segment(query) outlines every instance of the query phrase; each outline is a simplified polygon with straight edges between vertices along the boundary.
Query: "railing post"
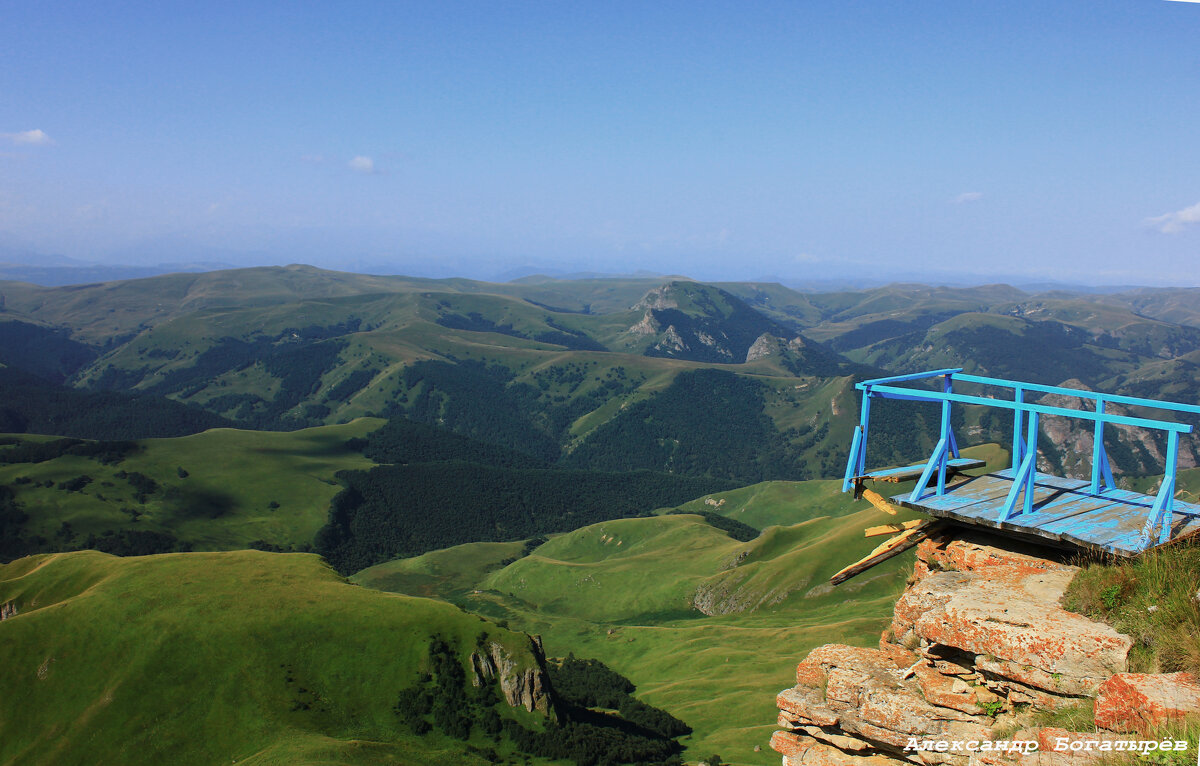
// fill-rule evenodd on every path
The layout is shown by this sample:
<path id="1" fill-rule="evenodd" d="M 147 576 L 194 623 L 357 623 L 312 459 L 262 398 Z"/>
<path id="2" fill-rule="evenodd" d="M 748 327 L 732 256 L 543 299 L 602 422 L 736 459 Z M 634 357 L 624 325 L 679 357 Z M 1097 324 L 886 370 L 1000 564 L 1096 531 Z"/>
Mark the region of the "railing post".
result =
<path id="1" fill-rule="evenodd" d="M 852 482 L 855 477 L 858 460 L 858 452 L 860 448 L 862 437 L 862 427 L 860 425 L 855 427 L 850 450 L 847 461 L 842 488 L 842 492 L 847 492 L 851 490 Z"/>
<path id="2" fill-rule="evenodd" d="M 947 462 L 947 456 L 954 441 L 952 436 L 950 424 L 951 404 L 949 400 L 943 400 L 941 411 L 941 419 L 940 440 L 946 444 L 938 463 L 937 496 L 945 495 L 945 489 Z M 950 393 L 952 389 L 952 374 L 945 374 L 943 382 L 943 393 Z"/>
<path id="3" fill-rule="evenodd" d="M 856 471 L 856 475 L 860 476 L 866 473 L 866 463 L 867 441 L 869 426 L 869 419 L 871 395 L 870 386 L 864 390 L 861 409 L 860 422 L 860 427 L 862 431 L 862 438 L 858 455 L 858 463 Z"/>
<path id="4" fill-rule="evenodd" d="M 853 437 L 842 488 L 843 492 L 850 491 L 853 478 L 865 474 L 865 463 L 870 403 L 870 387 L 866 386 L 863 391 L 860 413 L 860 424 L 856 427 Z"/>
<path id="5" fill-rule="evenodd" d="M 1173 511 L 1173 501 L 1175 492 L 1178 451 L 1178 432 L 1169 431 L 1164 482 L 1167 488 L 1162 510 L 1164 516 L 1159 539 L 1159 544 L 1164 544 L 1169 541 L 1171 529 L 1171 523 Z"/>
<path id="6" fill-rule="evenodd" d="M 1013 443 L 1012 456 L 1012 470 L 1014 474 L 1018 471 L 1024 456 L 1024 452 L 1022 440 L 1023 420 L 1024 411 L 1017 407 L 1014 411 Z M 1015 396 L 1014 401 L 1019 404 L 1023 403 L 1024 399 L 1024 389 L 1020 386 L 1015 386 Z"/>
<path id="7" fill-rule="evenodd" d="M 1102 465 L 1106 463 L 1107 459 L 1103 443 L 1104 423 L 1103 419 L 1097 419 L 1094 426 L 1094 440 L 1092 460 L 1091 483 L 1090 490 L 1092 494 L 1100 494 L 1105 490 L 1102 486 L 1103 469 Z M 1102 416 L 1105 412 L 1105 400 L 1101 396 L 1096 403 L 1096 413 Z"/>
<path id="8" fill-rule="evenodd" d="M 1032 514 L 1037 471 L 1037 445 L 1039 418 L 1039 413 L 1032 410 L 1029 414 L 1028 437 L 1026 443 L 1026 449 L 1032 462 L 1026 480 L 1023 502 L 1024 513 Z"/>

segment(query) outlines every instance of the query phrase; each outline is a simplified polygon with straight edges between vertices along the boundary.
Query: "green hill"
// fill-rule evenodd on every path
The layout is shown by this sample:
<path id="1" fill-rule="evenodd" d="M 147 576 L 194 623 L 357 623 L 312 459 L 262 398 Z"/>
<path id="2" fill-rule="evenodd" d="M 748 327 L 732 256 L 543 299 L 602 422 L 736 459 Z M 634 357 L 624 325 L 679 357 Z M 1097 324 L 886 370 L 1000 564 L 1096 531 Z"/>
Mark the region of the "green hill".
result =
<path id="1" fill-rule="evenodd" d="M 328 524 L 318 533 L 314 546 L 337 570 L 348 574 L 389 559 L 468 542 L 510 540 L 569 530 L 600 520 L 645 515 L 658 506 L 680 502 L 701 493 L 731 486 L 727 481 L 648 472 L 612 473 L 550 469 L 507 468 L 466 462 L 443 462 L 388 466 L 340 474 L 347 487 L 332 501 Z"/>
<path id="2" fill-rule="evenodd" d="M 378 590 L 454 600 L 475 589 L 490 571 L 501 568 L 525 554 L 526 542 L 521 541 L 503 542 L 473 542 L 433 551 L 412 558 L 396 559 L 361 570 L 351 577 L 351 581 Z"/>
<path id="3" fill-rule="evenodd" d="M 213 308 L 167 317 L 107 351 L 77 373 L 73 382 L 84 387 L 142 392 L 188 402 L 249 427 L 277 429 L 336 422 L 361 416 L 399 413 L 471 436 L 520 448 L 551 460 L 571 449 L 624 406 L 654 395 L 684 373 L 717 365 L 737 375 L 771 378 L 773 386 L 801 375 L 805 386 L 791 388 L 790 399 L 801 400 L 814 377 L 820 384 L 860 369 L 760 314 L 730 293 L 699 283 L 676 282 L 648 294 L 638 308 L 598 315 L 547 307 L 531 299 L 499 294 L 415 291 L 339 296 L 289 303 Z M 673 332 L 685 346 L 663 345 Z M 487 415 L 473 412 L 486 402 Z"/>
<path id="4" fill-rule="evenodd" d="M 467 752 L 465 744 L 435 733 L 417 738 L 402 723 L 394 710 L 402 691 L 418 680 L 435 636 L 448 643 L 462 663 L 481 640 L 500 643 L 518 667 L 536 668 L 539 664 L 527 637 L 484 622 L 445 603 L 384 594 L 346 584 L 314 556 L 252 552 L 176 554 L 122 559 L 92 552 L 30 557 L 0 567 L 0 604 L 14 604 L 16 615 L 0 623 L 5 658 L 0 674 L 0 763 L 225 763 L 430 764 L 485 763 L 489 760 Z M 532 723 L 534 716 L 509 709 L 501 714 Z"/>
<path id="5" fill-rule="evenodd" d="M 674 515 L 607 521 L 554 537 L 528 552 L 512 547 L 467 545 L 379 565 L 357 573 L 351 580 L 369 587 L 443 597 L 469 610 L 543 635 L 549 653 L 595 656 L 635 682 L 647 701 L 690 723 L 695 733 L 684 740 L 693 759 L 715 752 L 734 764 L 773 764 L 777 757 L 764 746 L 774 723 L 773 693 L 807 649 L 832 641 L 873 646 L 888 620 L 911 566 L 911 554 L 894 559 L 835 589 L 827 583 L 831 574 L 869 552 L 880 540 L 863 538 L 864 527 L 894 520 L 841 494 L 838 481 L 770 482 L 700 497 L 677 509 L 718 513 L 764 530 L 756 539 L 741 543 L 696 515 Z M 993 445 L 968 450 L 998 466 L 1008 458 L 1004 451 Z"/>
<path id="6" fill-rule="evenodd" d="M 187 437 L 143 440 L 117 452 L 114 459 L 104 452 L 93 456 L 73 454 L 59 447 L 33 455 L 26 445 L 64 445 L 60 440 L 32 436 L 8 437 L 0 448 L 0 485 L 6 486 L 24 522 L 5 528 L 3 547 L 11 556 L 41 550 L 99 547 L 115 552 L 156 552 L 184 547 L 211 550 L 243 549 L 255 543 L 285 549 L 304 549 L 328 519 L 330 499 L 342 488 L 333 476 L 341 470 L 371 467 L 374 463 L 346 444 L 349 439 L 360 438 L 383 424 L 381 420 L 361 419 L 348 424 L 285 432 L 271 432 L 217 429 Z"/>
<path id="7" fill-rule="evenodd" d="M 441 591 L 468 610 L 542 634 L 549 653 L 595 656 L 635 682 L 645 700 L 690 723 L 695 733 L 684 741 L 693 759 L 716 751 L 735 764 L 774 764 L 770 752 L 753 752 L 755 744 L 764 747 L 775 719 L 770 703 L 779 682 L 808 648 L 833 640 L 860 645 L 872 645 L 883 628 L 912 563 L 897 559 L 836 591 L 822 582 L 836 569 L 868 551 L 875 541 L 863 540 L 861 529 L 879 518 L 879 513 L 869 510 L 795 526 L 771 528 L 756 542 L 742 545 L 692 515 L 610 521 L 556 537 L 526 557 L 483 576 L 470 588 L 455 579 L 442 579 Z M 396 589 L 440 590 L 439 584 L 413 575 L 437 567 L 436 552 L 417 559 L 380 565 L 356 574 L 353 581 Z M 731 586 L 727 595 L 751 602 L 751 610 L 706 616 L 691 605 L 698 591 L 709 586 L 722 587 L 725 578 L 744 574 L 731 564 L 746 551 L 747 580 Z M 459 558 L 480 552 L 474 547 L 454 555 Z"/>

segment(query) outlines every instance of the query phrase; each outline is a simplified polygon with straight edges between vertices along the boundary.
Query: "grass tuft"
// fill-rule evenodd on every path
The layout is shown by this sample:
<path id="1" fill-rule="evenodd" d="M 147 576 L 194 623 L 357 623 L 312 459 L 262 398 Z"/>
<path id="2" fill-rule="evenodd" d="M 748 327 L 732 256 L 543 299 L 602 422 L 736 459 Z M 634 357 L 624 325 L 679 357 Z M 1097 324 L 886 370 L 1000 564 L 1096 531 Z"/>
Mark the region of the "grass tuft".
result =
<path id="1" fill-rule="evenodd" d="M 1185 741 L 1189 743 L 1189 749 L 1180 751 L 1156 751 L 1143 754 L 1124 752 L 1105 753 L 1095 761 L 1095 766 L 1194 766 L 1196 755 L 1191 744 L 1200 741 L 1200 715 L 1167 722 L 1148 731 L 1145 736 L 1146 741 Z"/>
<path id="2" fill-rule="evenodd" d="M 1022 716 L 1017 720 L 993 729 L 992 736 L 997 739 L 1007 739 L 1022 729 L 1038 729 L 1048 727 L 1060 728 L 1075 732 L 1091 732 L 1096 731 L 1094 711 L 1094 699 L 1084 699 L 1075 704 L 1054 710 L 1041 710 Z"/>
<path id="3" fill-rule="evenodd" d="M 1134 644 L 1129 656 L 1129 670 L 1136 672 L 1190 672 L 1200 676 L 1200 536 L 1192 536 L 1151 550 L 1129 560 L 1086 560 L 1079 563 L 1083 568 L 1070 585 L 1063 600 L 1067 609 L 1104 622 L 1133 638 Z"/>

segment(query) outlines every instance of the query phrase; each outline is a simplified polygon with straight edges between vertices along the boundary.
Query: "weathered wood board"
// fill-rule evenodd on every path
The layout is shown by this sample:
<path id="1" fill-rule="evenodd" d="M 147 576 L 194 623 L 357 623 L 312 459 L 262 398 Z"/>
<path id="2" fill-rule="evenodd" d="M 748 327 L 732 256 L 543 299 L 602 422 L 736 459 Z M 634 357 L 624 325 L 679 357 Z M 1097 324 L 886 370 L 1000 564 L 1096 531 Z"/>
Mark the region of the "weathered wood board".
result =
<path id="1" fill-rule="evenodd" d="M 1031 535 L 1049 541 L 1131 557 L 1152 545 L 1143 535 L 1155 497 L 1118 489 L 1110 489 L 1098 495 L 1091 493 L 1089 481 L 1036 474 L 1033 510 L 1030 514 L 1018 513 L 1004 522 L 999 521 L 1001 509 L 1012 486 L 1012 471 L 1007 469 L 975 477 L 960 476 L 948 483 L 944 495 L 938 496 L 932 492 L 914 503 L 907 493 L 890 498 L 891 503 L 966 525 Z M 1170 522 L 1172 539 L 1200 530 L 1200 506 L 1175 500 Z"/>

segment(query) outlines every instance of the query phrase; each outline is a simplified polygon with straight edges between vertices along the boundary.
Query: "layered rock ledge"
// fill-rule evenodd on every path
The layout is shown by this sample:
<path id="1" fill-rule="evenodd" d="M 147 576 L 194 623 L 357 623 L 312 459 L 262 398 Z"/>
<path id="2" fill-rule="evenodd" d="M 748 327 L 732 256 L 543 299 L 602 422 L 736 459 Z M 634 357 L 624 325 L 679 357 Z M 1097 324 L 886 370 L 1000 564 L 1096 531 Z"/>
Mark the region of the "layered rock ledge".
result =
<path id="1" fill-rule="evenodd" d="M 914 579 L 896 603 L 892 624 L 883 634 L 877 649 L 828 644 L 813 650 L 798 666 L 795 686 L 778 694 L 779 728 L 770 741 L 787 766 L 855 766 L 912 763 L 969 766 L 1020 761 L 1024 766 L 1065 764 L 1099 756 L 1099 742 L 1116 740 L 1170 718 L 1200 712 L 1200 683 L 1185 674 L 1127 674 L 1131 639 L 1110 627 L 1065 610 L 1059 602 L 1079 568 L 1054 560 L 1034 547 L 1019 551 L 1012 541 L 961 532 L 924 541 L 918 548 Z M 1094 698 L 1098 731 L 1085 733 L 1058 729 L 1020 730 L 1021 714 L 1076 705 Z M 1046 741 L 1051 744 L 1037 752 L 995 751 L 982 743 Z M 1059 740 L 1096 743 L 1059 753 L 1052 748 Z M 913 741 L 948 743 L 945 750 L 910 748 Z"/>

